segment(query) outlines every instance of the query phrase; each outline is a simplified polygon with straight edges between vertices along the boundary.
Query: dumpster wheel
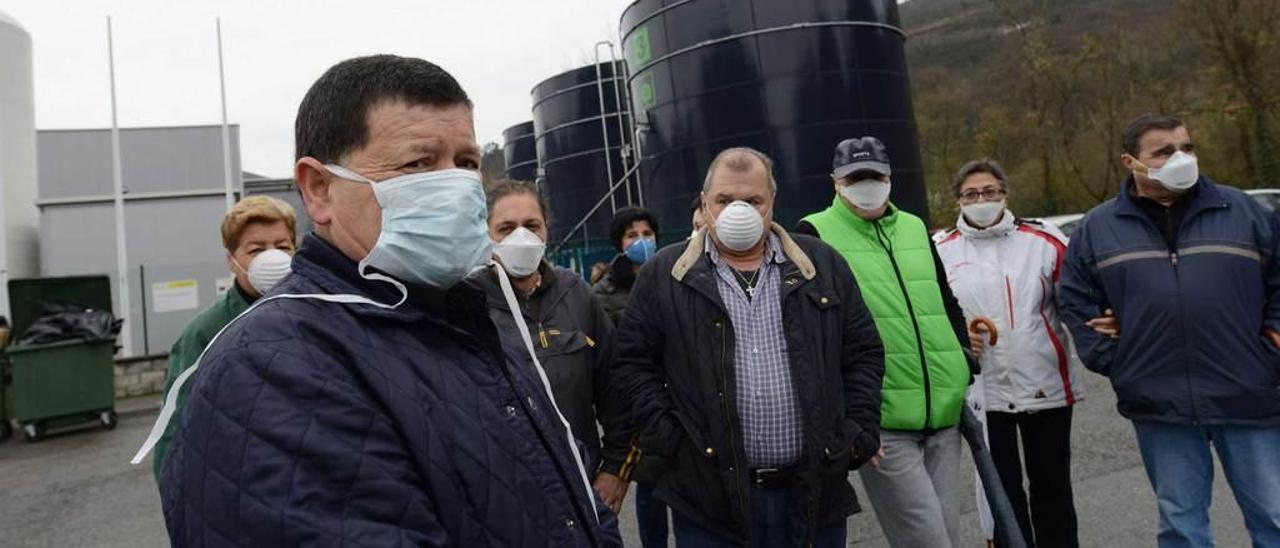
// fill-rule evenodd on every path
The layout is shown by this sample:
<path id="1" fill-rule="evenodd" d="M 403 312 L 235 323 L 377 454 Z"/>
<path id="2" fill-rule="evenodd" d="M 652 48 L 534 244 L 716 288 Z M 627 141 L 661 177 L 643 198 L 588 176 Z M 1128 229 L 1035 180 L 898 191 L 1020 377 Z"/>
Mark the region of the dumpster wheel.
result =
<path id="1" fill-rule="evenodd" d="M 32 422 L 21 425 L 26 441 L 31 442 L 38 441 L 43 438 L 46 432 L 46 428 L 41 424 Z"/>
<path id="2" fill-rule="evenodd" d="M 103 428 L 107 430 L 114 430 L 118 423 L 118 418 L 116 412 L 113 410 L 108 410 L 106 411 L 102 411 L 99 416 L 99 420 Z"/>

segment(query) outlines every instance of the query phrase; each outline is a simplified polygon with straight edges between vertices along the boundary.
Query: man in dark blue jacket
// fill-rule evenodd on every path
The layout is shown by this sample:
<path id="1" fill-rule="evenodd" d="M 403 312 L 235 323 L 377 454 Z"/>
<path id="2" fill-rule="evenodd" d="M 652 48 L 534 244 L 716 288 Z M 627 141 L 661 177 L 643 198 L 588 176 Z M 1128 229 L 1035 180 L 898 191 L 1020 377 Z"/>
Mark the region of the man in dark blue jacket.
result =
<path id="1" fill-rule="evenodd" d="M 310 88 L 297 113 L 295 178 L 316 228 L 297 251 L 291 276 L 215 338 L 201 359 L 162 480 L 162 502 L 173 545 L 302 546 L 621 546 L 614 518 L 596 502 L 583 475 L 580 456 L 538 370 L 503 348 L 481 290 L 458 282 L 491 259 L 470 100 L 449 73 L 422 60 L 384 55 L 348 60 L 332 67 Z"/>
<path id="2" fill-rule="evenodd" d="M 1146 115 L 1132 121 L 1123 136 L 1122 164 L 1132 171 L 1117 197 L 1091 210 L 1071 237 L 1059 292 L 1064 315 L 1086 367 L 1110 378 L 1117 395 L 1119 413 L 1133 421 L 1146 470 L 1157 496 L 1160 515 L 1159 545 L 1163 547 L 1212 546 L 1208 512 L 1214 467 L 1210 447 L 1215 448 L 1256 546 L 1280 546 L 1280 367 L 1280 220 L 1238 189 L 1218 185 L 1199 174 L 1192 143 L 1184 123 L 1172 116 Z"/>

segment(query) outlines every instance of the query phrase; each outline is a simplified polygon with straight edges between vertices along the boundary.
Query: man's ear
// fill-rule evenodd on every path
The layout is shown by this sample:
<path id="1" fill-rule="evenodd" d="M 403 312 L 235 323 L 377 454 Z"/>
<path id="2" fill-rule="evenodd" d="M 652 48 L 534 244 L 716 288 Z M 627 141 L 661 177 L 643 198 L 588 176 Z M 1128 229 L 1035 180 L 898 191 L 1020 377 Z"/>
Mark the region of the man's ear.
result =
<path id="1" fill-rule="evenodd" d="M 331 192 L 331 178 L 321 162 L 311 157 L 303 157 L 296 162 L 294 172 L 294 180 L 301 194 L 305 208 L 312 222 L 317 226 L 327 226 L 332 220 L 332 212 L 333 198 Z"/>
<path id="2" fill-rule="evenodd" d="M 1127 152 L 1120 155 L 1120 163 L 1126 170 L 1133 171 L 1135 166 L 1135 158 Z"/>

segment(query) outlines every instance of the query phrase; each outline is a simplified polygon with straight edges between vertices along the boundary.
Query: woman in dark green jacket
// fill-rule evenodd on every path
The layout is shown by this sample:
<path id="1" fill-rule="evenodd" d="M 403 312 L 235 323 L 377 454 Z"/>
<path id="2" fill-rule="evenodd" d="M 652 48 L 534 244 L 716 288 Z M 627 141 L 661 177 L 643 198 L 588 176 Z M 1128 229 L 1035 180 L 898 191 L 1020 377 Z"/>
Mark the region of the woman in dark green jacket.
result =
<path id="1" fill-rule="evenodd" d="M 221 226 L 221 235 L 227 254 L 227 263 L 235 278 L 232 286 L 189 324 L 170 350 L 170 360 L 165 389 L 166 400 L 176 378 L 196 363 L 205 348 L 223 328 L 289 273 L 289 264 L 296 247 L 296 222 L 293 208 L 288 203 L 266 196 L 251 196 L 241 200 L 224 216 Z M 158 482 L 173 430 L 180 419 L 180 413 L 171 422 L 154 449 L 153 470 Z M 181 411 L 192 382 L 187 382 L 177 394 L 177 410 Z"/>

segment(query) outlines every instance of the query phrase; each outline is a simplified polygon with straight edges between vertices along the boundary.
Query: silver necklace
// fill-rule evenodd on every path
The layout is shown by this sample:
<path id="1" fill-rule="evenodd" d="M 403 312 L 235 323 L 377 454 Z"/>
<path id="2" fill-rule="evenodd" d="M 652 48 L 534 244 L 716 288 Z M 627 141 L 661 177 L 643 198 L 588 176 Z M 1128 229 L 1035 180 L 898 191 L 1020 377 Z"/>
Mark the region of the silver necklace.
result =
<path id="1" fill-rule="evenodd" d="M 749 279 L 741 274 L 736 268 L 730 267 L 731 270 L 735 275 L 745 286 L 746 293 L 752 298 L 754 298 L 756 289 L 756 284 L 760 277 L 760 273 L 763 268 L 756 270 L 751 279 Z"/>

